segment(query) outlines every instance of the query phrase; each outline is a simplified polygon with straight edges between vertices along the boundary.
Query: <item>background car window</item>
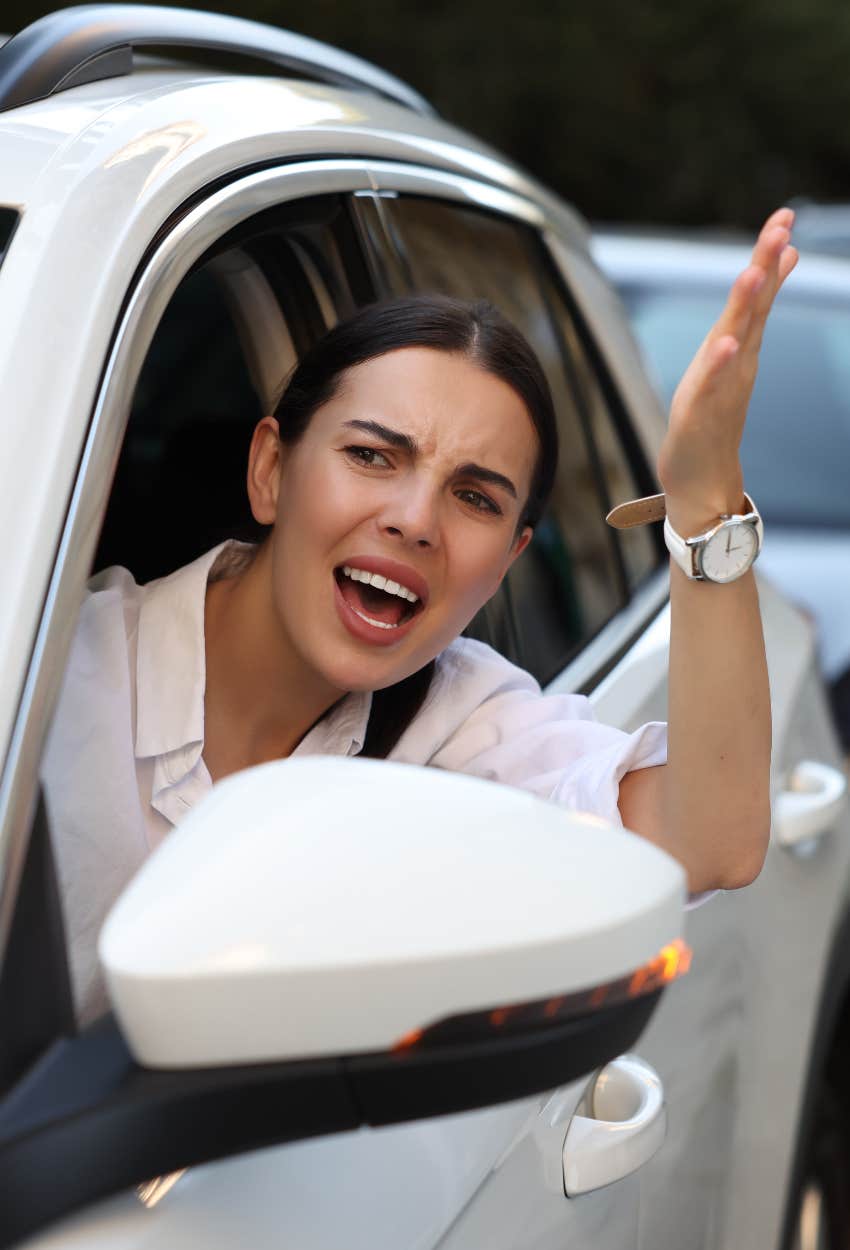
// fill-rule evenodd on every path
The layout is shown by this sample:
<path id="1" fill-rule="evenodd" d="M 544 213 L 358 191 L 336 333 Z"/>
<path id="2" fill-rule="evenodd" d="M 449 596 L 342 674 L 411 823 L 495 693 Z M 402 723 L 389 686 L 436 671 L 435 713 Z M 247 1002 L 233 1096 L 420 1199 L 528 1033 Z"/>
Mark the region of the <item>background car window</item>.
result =
<path id="1" fill-rule="evenodd" d="M 562 453 L 551 507 L 537 529 L 526 555 L 512 568 L 502 591 L 469 631 L 485 638 L 545 683 L 552 679 L 587 640 L 627 601 L 629 583 L 636 580 L 638 559 L 624 559 L 615 534 L 604 523 L 611 488 L 619 498 L 627 496 L 625 465 L 600 393 L 536 232 L 525 226 L 484 212 L 431 199 L 401 196 L 383 201 L 390 236 L 401 251 L 403 265 L 395 270 L 394 290 L 438 291 L 466 299 L 489 299 L 523 332 L 535 349 L 547 374 L 558 417 Z M 655 563 L 654 549 L 650 538 L 647 564 Z M 601 434 L 598 448 L 590 431 Z"/>
<path id="2" fill-rule="evenodd" d="M 850 499 L 846 484 L 846 466 L 850 461 L 850 308 L 839 303 L 830 308 L 786 296 L 774 307 L 763 341 L 759 373 L 753 393 L 741 450 L 745 481 L 766 520 L 790 525 L 850 526 Z M 722 310 L 724 292 L 661 292 L 633 287 L 623 292 L 639 339 L 667 402 L 697 346 Z"/>
<path id="3" fill-rule="evenodd" d="M 142 582 L 177 568 L 229 536 L 255 540 L 260 534 L 251 516 L 244 483 L 248 448 L 256 420 L 273 408 L 289 372 L 306 349 L 329 328 L 374 296 L 345 198 L 333 196 L 300 201 L 261 214 L 223 237 L 181 284 L 163 316 L 141 371 L 94 567 L 123 564 Z"/>

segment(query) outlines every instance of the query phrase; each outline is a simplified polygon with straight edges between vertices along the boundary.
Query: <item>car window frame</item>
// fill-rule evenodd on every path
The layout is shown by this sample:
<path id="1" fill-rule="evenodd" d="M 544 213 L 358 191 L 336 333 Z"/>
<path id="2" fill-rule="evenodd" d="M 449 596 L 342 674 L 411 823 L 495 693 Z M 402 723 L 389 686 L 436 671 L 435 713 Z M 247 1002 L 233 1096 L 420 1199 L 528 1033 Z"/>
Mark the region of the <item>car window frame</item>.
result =
<path id="1" fill-rule="evenodd" d="M 87 429 L 80 462 L 18 708 L 13 734 L 0 785 L 0 956 L 2 960 L 35 810 L 39 763 L 74 632 L 78 610 L 92 564 L 137 381 L 157 326 L 177 286 L 203 256 L 235 226 L 288 201 L 324 194 L 365 195 L 383 190 L 430 194 L 482 207 L 532 226 L 546 245 L 556 273 L 562 269 L 546 239 L 551 230 L 557 234 L 558 222 L 542 203 L 486 182 L 424 166 L 368 159 L 320 158 L 251 171 L 236 171 L 231 181 L 194 195 L 190 203 L 161 226 L 136 271 L 114 332 Z M 629 599 L 579 655 L 555 679 L 551 687 L 590 689 L 613 665 L 665 601 L 667 575 L 654 579 L 651 591 Z"/>

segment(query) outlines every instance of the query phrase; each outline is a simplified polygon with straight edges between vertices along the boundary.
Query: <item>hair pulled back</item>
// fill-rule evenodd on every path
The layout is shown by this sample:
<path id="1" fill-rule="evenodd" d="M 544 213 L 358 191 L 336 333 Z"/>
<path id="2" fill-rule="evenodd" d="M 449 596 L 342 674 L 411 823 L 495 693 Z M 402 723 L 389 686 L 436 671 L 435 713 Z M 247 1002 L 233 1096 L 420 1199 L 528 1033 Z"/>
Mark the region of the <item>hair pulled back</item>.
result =
<path id="1" fill-rule="evenodd" d="M 420 295 L 372 304 L 337 325 L 314 344 L 295 367 L 273 414 L 278 422 L 281 442 L 295 444 L 305 431 L 314 412 L 335 397 L 346 370 L 394 350 L 411 347 L 424 347 L 463 355 L 484 370 L 508 384 L 524 403 L 538 436 L 538 453 L 528 498 L 519 524 L 536 526 L 551 491 L 557 464 L 558 442 L 556 422 L 548 383 L 536 356 L 526 339 L 493 305 L 485 301 L 470 302 L 437 295 Z"/>
<path id="2" fill-rule="evenodd" d="M 536 355 L 522 334 L 488 301 L 470 302 L 439 295 L 419 295 L 371 304 L 333 328 L 307 351 L 291 374 L 274 411 L 282 443 L 295 444 L 305 432 L 314 413 L 336 396 L 347 370 L 392 351 L 412 347 L 423 347 L 461 355 L 510 386 L 522 401 L 538 435 L 538 451 L 527 500 L 520 518 L 520 527 L 536 525 L 544 510 L 554 481 L 558 452 L 557 426 L 548 383 Z M 375 692 L 362 754 L 385 759 L 420 709 L 427 694 L 434 671 L 433 660 L 422 669 L 394 685 Z"/>

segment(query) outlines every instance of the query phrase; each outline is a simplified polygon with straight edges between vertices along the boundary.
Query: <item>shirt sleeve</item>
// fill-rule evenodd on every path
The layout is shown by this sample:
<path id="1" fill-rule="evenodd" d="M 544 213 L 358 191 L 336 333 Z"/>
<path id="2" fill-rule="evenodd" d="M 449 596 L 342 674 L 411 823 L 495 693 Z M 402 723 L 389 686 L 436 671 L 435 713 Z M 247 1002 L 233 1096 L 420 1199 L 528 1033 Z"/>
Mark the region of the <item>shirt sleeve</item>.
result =
<path id="1" fill-rule="evenodd" d="M 619 781 L 628 771 L 666 763 L 666 725 L 653 721 L 631 734 L 597 722 L 588 698 L 575 694 L 545 695 L 532 677 L 484 645 L 463 638 L 442 655 L 425 708 L 398 744 L 403 750 L 394 756 L 513 785 L 575 810 L 581 810 L 621 825 L 618 803 Z M 432 749 L 425 760 L 404 755 L 416 744 L 417 730 L 432 742 Z"/>
<path id="2" fill-rule="evenodd" d="M 664 722 L 649 722 L 630 734 L 597 721 L 591 703 L 585 696 L 572 694 L 545 695 L 533 677 L 484 644 L 461 638 L 440 656 L 426 702 L 389 757 L 407 763 L 426 764 L 516 786 L 574 810 L 598 816 L 622 827 L 618 803 L 620 778 L 631 771 L 667 763 L 667 728 Z M 718 891 L 710 891 L 690 896 L 686 907 L 700 906 Z"/>

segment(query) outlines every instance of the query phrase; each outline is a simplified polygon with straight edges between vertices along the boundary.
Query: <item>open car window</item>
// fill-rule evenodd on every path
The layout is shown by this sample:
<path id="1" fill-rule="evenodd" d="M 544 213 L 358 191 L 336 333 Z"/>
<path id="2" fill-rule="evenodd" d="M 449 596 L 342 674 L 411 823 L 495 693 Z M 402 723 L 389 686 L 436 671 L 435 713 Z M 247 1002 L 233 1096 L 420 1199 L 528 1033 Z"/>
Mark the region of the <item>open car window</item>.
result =
<path id="1" fill-rule="evenodd" d="M 588 641 L 627 603 L 631 591 L 658 562 L 655 544 L 649 534 L 639 534 L 623 544 L 603 520 L 612 503 L 641 492 L 633 488 L 634 476 L 613 424 L 604 395 L 583 346 L 572 315 L 560 291 L 542 241 L 531 227 L 481 210 L 429 198 L 399 195 L 382 201 L 391 236 L 401 251 L 401 264 L 388 274 L 395 293 L 436 291 L 468 299 L 489 299 L 525 334 L 540 359 L 551 388 L 558 421 L 561 451 L 553 499 L 524 556 L 513 566 L 500 592 L 474 623 L 471 632 L 488 640 L 545 684 L 554 678 Z"/>
<path id="2" fill-rule="evenodd" d="M 95 562 L 95 570 L 118 563 L 130 569 L 137 581 L 146 581 L 178 568 L 225 538 L 255 539 L 260 536 L 249 511 L 245 483 L 248 446 L 256 422 L 273 408 L 297 359 L 331 326 L 374 297 L 344 197 L 329 196 L 295 202 L 252 219 L 220 241 L 178 287 L 157 330 L 138 383 Z"/>

